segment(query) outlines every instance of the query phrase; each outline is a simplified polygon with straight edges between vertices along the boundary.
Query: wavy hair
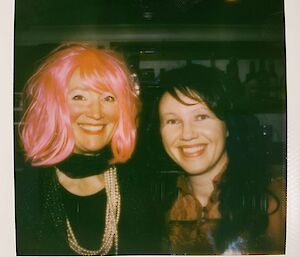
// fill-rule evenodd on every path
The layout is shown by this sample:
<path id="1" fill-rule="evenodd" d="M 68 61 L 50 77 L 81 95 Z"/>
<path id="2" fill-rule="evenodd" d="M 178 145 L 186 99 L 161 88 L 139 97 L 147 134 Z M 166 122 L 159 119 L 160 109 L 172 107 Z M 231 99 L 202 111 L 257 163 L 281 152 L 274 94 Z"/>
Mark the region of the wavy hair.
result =
<path id="1" fill-rule="evenodd" d="M 113 155 L 112 163 L 119 163 L 126 162 L 131 156 L 135 148 L 137 129 L 137 119 L 140 103 L 134 88 L 134 82 L 124 61 L 115 51 L 102 49 L 83 43 L 70 43 L 68 44 L 63 44 L 51 52 L 28 81 L 24 90 L 24 103 L 25 111 L 21 121 L 19 129 L 22 143 L 26 154 L 27 159 L 31 161 L 33 166 L 49 166 L 60 162 L 69 156 L 72 152 L 74 147 L 75 141 L 71 125 L 69 112 L 66 101 L 67 87 L 72 75 L 75 70 L 79 69 L 82 82 L 88 88 L 98 91 L 104 88 L 108 90 L 115 95 L 119 105 L 119 119 L 118 126 L 111 140 L 111 147 Z"/>

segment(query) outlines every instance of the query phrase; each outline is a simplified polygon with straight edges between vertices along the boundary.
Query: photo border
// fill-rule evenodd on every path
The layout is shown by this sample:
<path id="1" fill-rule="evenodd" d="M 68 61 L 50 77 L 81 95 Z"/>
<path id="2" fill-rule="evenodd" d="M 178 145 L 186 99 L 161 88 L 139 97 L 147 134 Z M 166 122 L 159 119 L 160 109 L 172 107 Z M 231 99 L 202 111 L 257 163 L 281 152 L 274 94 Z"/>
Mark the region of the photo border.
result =
<path id="1" fill-rule="evenodd" d="M 1 255 L 6 257 L 17 256 L 15 252 L 15 225 L 14 194 L 14 168 L 13 163 L 14 159 L 13 142 L 13 63 L 14 41 L 14 16 L 15 6 L 14 1 L 8 0 L 1 0 L 0 5 L 0 31 L 1 35 L 0 60 L 1 76 L 0 113 L 1 120 L 0 147 L 0 170 L 1 174 L 0 185 L 0 233 Z M 287 153 L 288 168 L 287 183 L 287 192 L 288 196 L 287 205 L 287 246 L 285 256 L 291 257 L 295 257 L 299 255 L 300 244 L 299 230 L 300 232 L 300 213 L 299 209 L 300 205 L 300 176 L 299 172 L 300 162 L 300 121 L 299 117 L 300 97 L 300 28 L 300 4 L 298 0 L 285 0 L 286 49 L 287 87 Z"/>

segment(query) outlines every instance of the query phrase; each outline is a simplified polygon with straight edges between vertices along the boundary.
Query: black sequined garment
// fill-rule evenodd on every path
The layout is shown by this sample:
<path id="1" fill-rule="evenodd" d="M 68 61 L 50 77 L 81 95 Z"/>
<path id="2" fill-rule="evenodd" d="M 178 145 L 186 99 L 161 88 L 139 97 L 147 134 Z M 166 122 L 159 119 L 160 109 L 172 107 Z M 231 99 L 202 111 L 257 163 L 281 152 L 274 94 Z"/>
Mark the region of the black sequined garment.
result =
<path id="1" fill-rule="evenodd" d="M 66 230 L 66 215 L 68 215 L 76 236 L 82 246 L 89 249 L 98 248 L 103 234 L 105 214 L 106 199 L 106 195 L 103 190 L 93 195 L 86 197 L 75 196 L 64 189 L 58 182 L 54 167 L 39 169 L 28 167 L 20 172 L 16 172 L 16 219 L 17 251 L 18 255 L 77 255 L 68 246 Z M 160 236 L 158 231 L 159 225 L 154 225 L 158 221 L 155 211 L 155 202 L 150 192 L 151 178 L 143 175 L 143 172 L 129 169 L 125 165 L 117 167 L 121 199 L 121 213 L 119 225 L 119 254 L 154 254 L 159 253 L 159 242 Z M 91 237 L 86 235 L 90 233 Z"/>

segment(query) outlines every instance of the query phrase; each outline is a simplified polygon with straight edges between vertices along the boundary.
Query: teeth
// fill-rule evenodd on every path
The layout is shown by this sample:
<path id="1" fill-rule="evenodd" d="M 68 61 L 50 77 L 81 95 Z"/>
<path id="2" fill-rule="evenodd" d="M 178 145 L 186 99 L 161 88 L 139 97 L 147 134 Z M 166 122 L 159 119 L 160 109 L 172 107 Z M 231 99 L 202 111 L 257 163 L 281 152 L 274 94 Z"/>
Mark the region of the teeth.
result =
<path id="1" fill-rule="evenodd" d="M 78 126 L 85 130 L 87 130 L 93 132 L 99 132 L 103 129 L 103 125 L 80 125 Z"/>
<path id="2" fill-rule="evenodd" d="M 195 147 L 183 147 L 182 149 L 183 153 L 192 154 L 190 153 L 195 153 L 200 151 L 205 147 L 203 146 L 199 146 Z"/>

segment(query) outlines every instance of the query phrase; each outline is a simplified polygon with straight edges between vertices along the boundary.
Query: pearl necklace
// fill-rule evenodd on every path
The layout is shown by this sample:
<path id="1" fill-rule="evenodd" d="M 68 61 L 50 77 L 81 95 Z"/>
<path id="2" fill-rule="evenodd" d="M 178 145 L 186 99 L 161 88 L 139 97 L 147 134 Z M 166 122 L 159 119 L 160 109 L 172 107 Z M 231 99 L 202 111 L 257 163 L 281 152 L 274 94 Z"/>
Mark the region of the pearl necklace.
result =
<path id="1" fill-rule="evenodd" d="M 110 250 L 114 243 L 115 253 L 117 256 L 118 252 L 118 225 L 120 214 L 121 200 L 117 178 L 116 167 L 112 167 L 104 172 L 105 186 L 107 197 L 106 212 L 104 233 L 101 244 L 98 250 L 89 250 L 84 248 L 80 246 L 75 236 L 68 217 L 66 218 L 67 230 L 68 243 L 70 248 L 77 253 L 81 255 L 87 256 L 102 255 L 106 255 Z"/>

